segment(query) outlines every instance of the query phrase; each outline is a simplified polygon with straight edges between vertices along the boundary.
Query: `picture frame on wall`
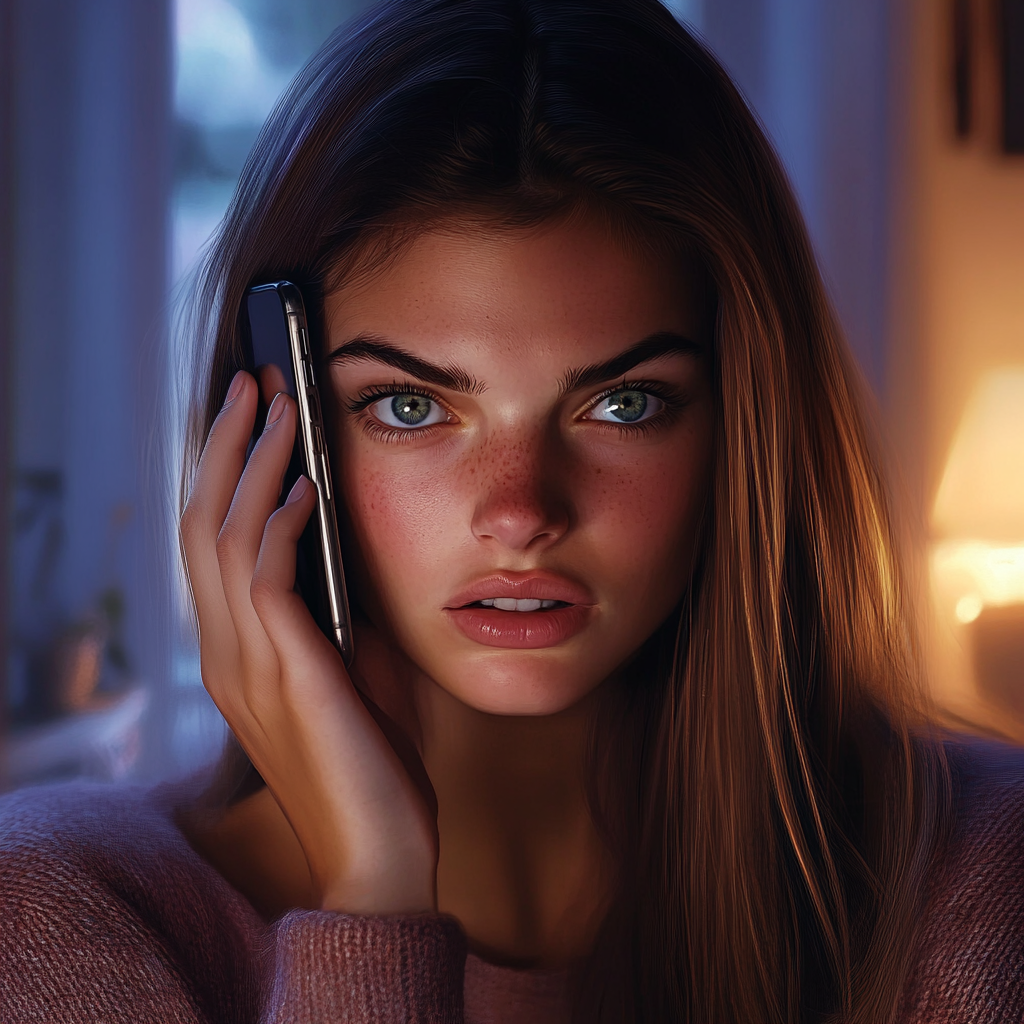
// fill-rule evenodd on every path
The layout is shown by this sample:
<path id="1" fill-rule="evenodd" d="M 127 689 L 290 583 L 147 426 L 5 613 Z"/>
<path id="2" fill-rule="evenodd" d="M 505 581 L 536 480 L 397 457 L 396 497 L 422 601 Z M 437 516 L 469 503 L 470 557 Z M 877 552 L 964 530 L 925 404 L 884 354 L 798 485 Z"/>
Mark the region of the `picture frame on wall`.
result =
<path id="1" fill-rule="evenodd" d="M 1002 0 L 1001 34 L 1002 38 L 1003 88 L 1003 147 L 1006 153 L 1024 154 L 1024 0 Z"/>

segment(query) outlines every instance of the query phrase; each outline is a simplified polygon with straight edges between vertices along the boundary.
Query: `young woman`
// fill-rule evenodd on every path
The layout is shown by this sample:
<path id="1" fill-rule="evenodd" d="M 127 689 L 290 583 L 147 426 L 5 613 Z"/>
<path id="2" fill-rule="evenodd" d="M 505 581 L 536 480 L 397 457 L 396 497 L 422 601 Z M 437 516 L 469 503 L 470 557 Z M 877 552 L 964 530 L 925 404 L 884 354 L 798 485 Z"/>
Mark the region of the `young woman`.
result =
<path id="1" fill-rule="evenodd" d="M 1021 1014 L 1021 793 L 1013 755 L 936 742 L 930 731 L 883 483 L 860 413 L 858 387 L 787 184 L 755 121 L 714 59 L 653 0 L 395 0 L 329 42 L 299 77 L 264 128 L 205 266 L 195 305 L 205 388 L 197 403 L 181 538 L 198 618 L 204 681 L 238 741 L 202 794 L 64 789 L 7 798 L 3 906 L 2 1020 L 347 1021 L 1018 1021 Z M 293 590 L 296 540 L 313 507 L 311 485 L 301 480 L 277 507 L 297 420 L 293 401 L 279 394 L 249 461 L 258 384 L 240 369 L 240 308 L 250 285 L 282 277 L 303 286 L 312 315 L 356 629 L 356 659 L 349 673 Z"/>

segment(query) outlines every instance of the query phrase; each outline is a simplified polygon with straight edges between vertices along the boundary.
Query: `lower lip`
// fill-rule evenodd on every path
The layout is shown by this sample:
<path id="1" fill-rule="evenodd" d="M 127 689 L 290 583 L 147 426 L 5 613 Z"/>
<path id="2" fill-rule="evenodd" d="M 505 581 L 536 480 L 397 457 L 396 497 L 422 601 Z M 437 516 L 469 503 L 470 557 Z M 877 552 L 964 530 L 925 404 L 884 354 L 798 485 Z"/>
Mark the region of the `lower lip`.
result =
<path id="1" fill-rule="evenodd" d="M 469 607 L 445 610 L 457 627 L 470 639 L 486 646 L 519 649 L 533 649 L 554 646 L 572 637 L 585 627 L 589 619 L 592 605 L 575 605 L 536 612 L 509 612 L 483 607 Z"/>

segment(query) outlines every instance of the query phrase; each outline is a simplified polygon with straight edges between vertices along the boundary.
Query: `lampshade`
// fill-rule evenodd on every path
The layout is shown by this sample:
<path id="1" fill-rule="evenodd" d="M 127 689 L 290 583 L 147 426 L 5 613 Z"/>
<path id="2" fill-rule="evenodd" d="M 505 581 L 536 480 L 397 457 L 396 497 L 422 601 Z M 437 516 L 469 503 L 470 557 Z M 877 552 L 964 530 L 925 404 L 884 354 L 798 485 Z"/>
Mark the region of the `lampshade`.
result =
<path id="1" fill-rule="evenodd" d="M 966 408 L 955 437 L 934 505 L 933 524 L 937 534 L 945 537 L 991 542 L 1024 543 L 1024 366 L 1011 366 L 990 373 L 979 382 Z"/>

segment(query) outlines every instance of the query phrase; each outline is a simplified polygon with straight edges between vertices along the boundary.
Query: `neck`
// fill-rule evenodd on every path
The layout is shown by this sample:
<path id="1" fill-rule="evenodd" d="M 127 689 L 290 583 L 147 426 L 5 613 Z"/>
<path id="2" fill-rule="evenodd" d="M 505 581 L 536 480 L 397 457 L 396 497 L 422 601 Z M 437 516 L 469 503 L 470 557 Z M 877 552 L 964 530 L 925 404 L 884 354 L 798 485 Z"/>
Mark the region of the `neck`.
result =
<path id="1" fill-rule="evenodd" d="M 602 915 L 608 880 L 606 857 L 589 812 L 584 783 L 588 737 L 596 702 L 595 696 L 560 714 L 540 717 L 491 716 L 468 707 L 434 684 L 426 681 L 417 692 L 424 762 L 437 796 L 440 855 L 438 870 L 439 910 L 456 915 L 469 935 L 472 949 L 489 959 L 518 966 L 559 967 L 587 953 Z"/>
<path id="2" fill-rule="evenodd" d="M 611 877 L 609 859 L 589 813 L 584 784 L 588 735 L 598 698 L 592 697 L 557 715 L 538 717 L 495 716 L 473 710 L 427 679 L 417 683 L 414 703 L 404 694 L 403 707 L 417 706 L 419 722 L 400 722 L 413 731 L 437 797 L 440 852 L 438 871 L 439 910 L 457 917 L 469 937 L 470 948 L 485 959 L 511 966 L 547 968 L 563 967 L 588 953 L 605 912 Z M 312 907 L 312 889 L 302 849 L 270 791 L 262 789 L 216 816 L 183 812 L 178 821 L 192 845 L 269 919 L 295 907 Z"/>

